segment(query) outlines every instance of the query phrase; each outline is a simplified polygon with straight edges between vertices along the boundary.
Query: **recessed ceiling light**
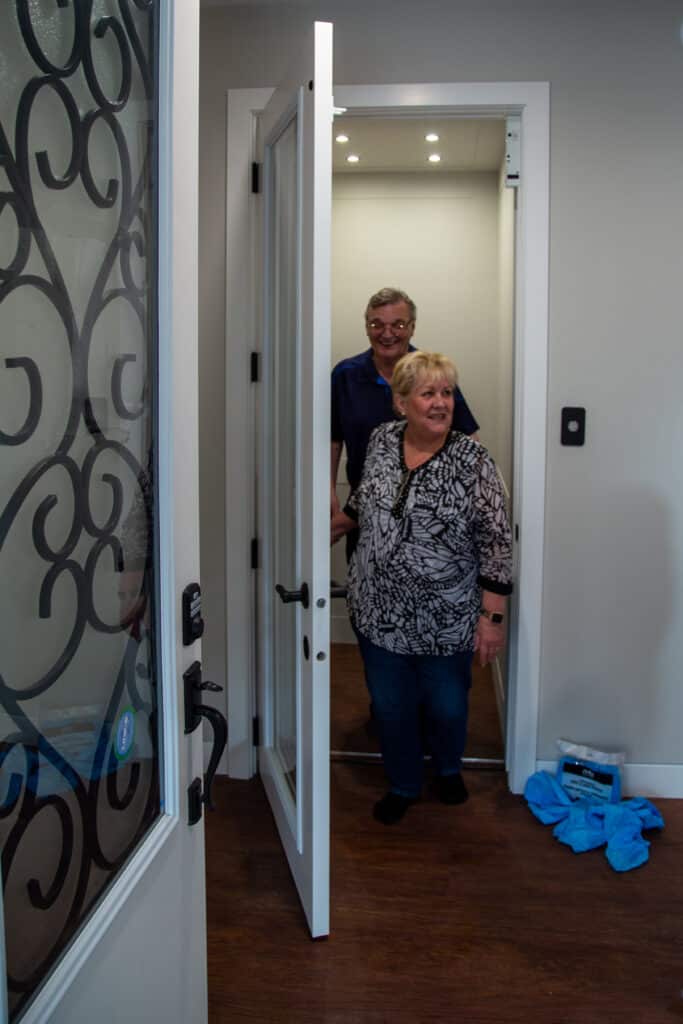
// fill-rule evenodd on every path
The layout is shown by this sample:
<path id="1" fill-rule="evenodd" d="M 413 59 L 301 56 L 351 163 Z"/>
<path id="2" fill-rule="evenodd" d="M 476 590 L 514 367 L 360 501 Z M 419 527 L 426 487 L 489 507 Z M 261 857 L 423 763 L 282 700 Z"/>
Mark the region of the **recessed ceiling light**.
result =
<path id="1" fill-rule="evenodd" d="M 339 143 L 346 143 L 349 141 L 349 137 L 345 134 L 340 134 L 336 136 L 336 142 Z"/>
<path id="2" fill-rule="evenodd" d="M 351 154 L 346 157 L 347 162 L 352 163 L 358 163 L 360 159 L 358 155 L 354 154 Z"/>
<path id="3" fill-rule="evenodd" d="M 436 163 L 437 163 L 441 161 L 441 156 L 437 153 L 431 153 L 428 158 L 429 162 Z"/>
<path id="4" fill-rule="evenodd" d="M 435 133 L 428 133 L 425 137 L 426 142 L 434 143 L 439 141 L 439 135 Z"/>

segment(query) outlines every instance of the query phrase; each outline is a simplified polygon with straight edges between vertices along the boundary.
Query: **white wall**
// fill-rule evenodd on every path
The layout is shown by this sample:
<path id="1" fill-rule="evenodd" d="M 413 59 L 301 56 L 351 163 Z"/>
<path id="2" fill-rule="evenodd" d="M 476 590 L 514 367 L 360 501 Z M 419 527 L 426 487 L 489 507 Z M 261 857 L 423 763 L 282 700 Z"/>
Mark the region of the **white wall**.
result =
<path id="1" fill-rule="evenodd" d="M 352 0 L 307 4 L 253 5 L 202 12 L 201 131 L 200 185 L 202 404 L 205 433 L 219 438 L 225 411 L 215 382 L 223 360 L 225 93 L 228 88 L 275 85 L 296 46 L 297 33 L 314 15 L 335 23 L 335 80 L 340 83 L 549 80 L 551 84 L 550 333 L 545 577 L 539 757 L 554 758 L 557 735 L 625 748 L 630 762 L 682 764 L 680 729 L 683 707 L 678 638 L 683 632 L 683 463 L 677 452 L 683 417 L 679 393 L 683 367 L 681 283 L 683 279 L 683 208 L 680 202 L 680 169 L 683 164 L 683 53 L 680 31 L 683 10 L 678 0 L 589 0 L 490 0 L 476 5 L 460 0 L 377 0 L 371 5 Z M 221 509 L 211 499 L 219 469 L 214 451 L 202 455 L 204 586 L 220 588 Z M 559 441 L 560 407 L 575 404 L 587 407 L 588 433 L 584 449 L 561 448 Z M 218 661 L 223 638 L 214 617 L 204 650 Z"/>

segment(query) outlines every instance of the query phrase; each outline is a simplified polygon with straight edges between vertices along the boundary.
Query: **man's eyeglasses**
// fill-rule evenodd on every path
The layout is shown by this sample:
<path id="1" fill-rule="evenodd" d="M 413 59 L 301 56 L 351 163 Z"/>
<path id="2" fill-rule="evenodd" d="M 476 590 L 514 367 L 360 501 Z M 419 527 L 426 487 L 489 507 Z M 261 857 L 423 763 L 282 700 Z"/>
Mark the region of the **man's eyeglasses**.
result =
<path id="1" fill-rule="evenodd" d="M 386 328 L 399 332 L 407 329 L 412 323 L 412 319 L 407 321 L 402 319 L 396 320 L 390 323 L 386 323 L 377 319 L 372 319 L 366 322 L 368 329 L 374 332 L 383 332 Z"/>

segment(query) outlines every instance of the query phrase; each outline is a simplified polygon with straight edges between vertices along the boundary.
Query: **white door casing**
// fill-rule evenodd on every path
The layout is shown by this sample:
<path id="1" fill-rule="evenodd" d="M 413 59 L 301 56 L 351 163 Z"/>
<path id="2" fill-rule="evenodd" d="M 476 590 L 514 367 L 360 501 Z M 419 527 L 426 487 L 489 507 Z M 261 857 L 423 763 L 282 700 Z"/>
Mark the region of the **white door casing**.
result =
<path id="1" fill-rule="evenodd" d="M 162 1020 L 179 1024 L 203 1024 L 207 1019 L 206 936 L 203 824 L 188 827 L 187 787 L 203 770 L 201 728 L 190 736 L 184 736 L 182 673 L 199 655 L 199 644 L 182 647 L 180 592 L 185 584 L 199 577 L 197 342 L 197 212 L 199 3 L 170 0 L 160 6 L 159 77 L 159 442 L 160 619 L 161 703 L 163 710 L 163 812 L 124 867 L 21 1018 L 31 1024 L 91 1024 L 92 1020 L 123 1021 Z"/>
<path id="2" fill-rule="evenodd" d="M 263 333 L 261 393 L 259 399 L 259 543 L 257 661 L 260 728 L 259 768 L 313 938 L 329 931 L 329 538 L 315 526 L 328 518 L 329 463 L 330 286 L 332 70 L 332 26 L 316 22 L 286 80 L 275 90 L 260 119 L 259 136 L 263 146 Z M 307 586 L 309 599 L 284 605 L 274 590 L 277 583 L 291 592 Z"/>
<path id="3" fill-rule="evenodd" d="M 513 522 L 517 531 L 515 592 L 511 604 L 506 762 L 511 791 L 521 792 L 526 780 L 537 767 L 537 737 L 540 684 L 547 413 L 549 198 L 549 85 L 543 82 L 471 83 L 335 86 L 335 104 L 347 108 L 347 114 L 396 114 L 522 115 L 521 171 L 516 230 L 514 433 L 513 475 L 515 482 Z M 239 297 L 249 293 L 252 265 L 244 256 L 250 233 L 248 180 L 253 152 L 254 119 L 271 91 L 265 89 L 231 90 L 228 95 L 227 266 L 227 306 L 235 311 Z M 254 677 L 235 645 L 231 645 L 237 671 L 228 675 L 231 733 L 241 738 L 238 744 L 229 740 L 228 769 L 234 777 L 248 777 L 253 771 L 249 741 L 251 718 L 235 721 L 235 710 L 247 706 L 245 694 L 254 693 Z M 250 478 L 253 473 L 250 436 L 238 444 L 229 427 L 234 414 L 249 400 L 241 379 L 234 375 L 226 381 L 227 433 L 232 439 L 228 455 L 228 479 Z M 235 607 L 249 587 L 248 546 L 250 531 L 240 539 L 231 528 L 230 545 L 245 552 L 243 565 L 234 566 L 227 583 L 228 629 Z M 228 320 L 225 337 L 228 351 L 248 364 L 247 334 Z M 324 533 L 328 524 L 324 516 L 315 527 Z M 228 520 L 233 505 L 228 491 Z"/>

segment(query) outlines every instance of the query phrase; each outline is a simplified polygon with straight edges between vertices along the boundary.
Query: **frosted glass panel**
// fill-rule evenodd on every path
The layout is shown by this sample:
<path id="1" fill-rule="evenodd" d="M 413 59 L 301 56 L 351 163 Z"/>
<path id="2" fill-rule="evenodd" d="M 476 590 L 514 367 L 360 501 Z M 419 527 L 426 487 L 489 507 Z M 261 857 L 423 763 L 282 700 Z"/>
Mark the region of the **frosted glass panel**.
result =
<path id="1" fill-rule="evenodd" d="M 297 529 L 298 511 L 297 449 L 298 397 L 297 393 L 298 363 L 297 289 L 298 279 L 297 174 L 297 121 L 292 119 L 273 146 L 271 152 L 272 161 L 270 218 L 270 286 L 271 348 L 275 435 L 273 446 L 272 490 L 275 508 L 273 546 L 273 565 L 276 582 L 289 590 L 298 587 Z M 296 799 L 297 706 L 297 620 L 299 604 L 284 604 L 276 598 L 274 602 L 273 712 L 274 716 L 274 745 L 292 795 Z"/>
<path id="2" fill-rule="evenodd" d="M 161 810 L 156 638 L 156 507 L 154 486 L 156 459 L 156 9 L 149 0 L 101 0 L 67 3 L 4 0 L 0 7 L 0 578 L 0 823 L 10 1012 L 15 1021 Z"/>

